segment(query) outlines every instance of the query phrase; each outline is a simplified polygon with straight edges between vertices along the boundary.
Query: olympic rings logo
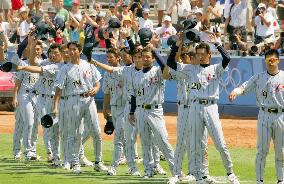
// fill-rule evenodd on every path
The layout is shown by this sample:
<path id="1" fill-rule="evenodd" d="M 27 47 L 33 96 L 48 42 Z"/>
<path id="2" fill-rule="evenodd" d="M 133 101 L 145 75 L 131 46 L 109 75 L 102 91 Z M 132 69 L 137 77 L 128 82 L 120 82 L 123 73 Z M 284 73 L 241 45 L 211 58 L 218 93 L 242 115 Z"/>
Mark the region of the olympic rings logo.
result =
<path id="1" fill-rule="evenodd" d="M 224 92 L 223 91 L 223 90 L 227 93 L 225 94 L 230 94 L 231 90 L 236 88 L 237 87 L 241 85 L 242 81 L 241 73 L 237 68 L 233 68 L 230 70 L 225 70 L 223 78 L 220 79 L 219 83 L 220 89 L 220 93 Z M 230 90 L 228 89 L 229 87 L 230 89 Z"/>

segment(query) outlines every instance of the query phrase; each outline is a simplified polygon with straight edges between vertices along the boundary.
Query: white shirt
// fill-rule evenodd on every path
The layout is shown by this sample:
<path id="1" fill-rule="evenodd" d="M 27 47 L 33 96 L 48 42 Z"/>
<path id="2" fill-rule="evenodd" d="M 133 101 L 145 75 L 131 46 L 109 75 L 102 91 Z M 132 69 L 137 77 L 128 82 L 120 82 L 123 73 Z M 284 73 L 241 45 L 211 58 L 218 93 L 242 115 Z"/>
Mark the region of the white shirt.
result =
<path id="1" fill-rule="evenodd" d="M 139 17 L 138 22 L 139 20 L 139 29 L 145 28 L 149 28 L 150 29 L 153 31 L 154 29 L 153 28 L 154 26 L 152 20 L 148 19 L 146 20 L 143 18 Z"/>
<path id="2" fill-rule="evenodd" d="M 29 33 L 31 26 L 32 28 L 32 23 L 29 24 L 27 21 L 23 21 L 23 23 L 22 21 L 19 27 L 20 42 L 21 42 L 26 38 L 28 33 Z"/>
<path id="3" fill-rule="evenodd" d="M 1 22 L 0 24 L 2 29 L 5 36 L 8 36 L 10 28 L 10 26 L 8 22 Z"/>
<path id="4" fill-rule="evenodd" d="M 177 13 L 178 17 L 188 17 L 186 16 L 190 13 L 188 12 L 191 12 L 191 6 L 189 0 L 181 0 L 181 4 L 177 4 Z"/>
<path id="5" fill-rule="evenodd" d="M 238 4 L 233 4 L 235 5 L 231 8 L 232 5 L 231 3 L 229 7 L 228 5 L 228 10 L 224 17 L 227 18 L 231 16 L 231 18 L 229 24 L 234 27 L 246 26 L 247 8 L 247 0 L 240 0 L 242 1 Z M 230 9 L 231 9 L 231 14 L 229 13 Z"/>
<path id="6" fill-rule="evenodd" d="M 261 20 L 261 18 L 259 16 L 255 17 L 256 33 L 257 36 L 261 36 L 265 37 L 272 34 L 274 35 L 274 28 L 273 26 L 274 18 L 270 13 L 266 12 L 265 16 L 264 14 L 264 19 L 269 22 L 270 22 L 270 26 L 268 27 L 263 23 L 262 25 Z"/>

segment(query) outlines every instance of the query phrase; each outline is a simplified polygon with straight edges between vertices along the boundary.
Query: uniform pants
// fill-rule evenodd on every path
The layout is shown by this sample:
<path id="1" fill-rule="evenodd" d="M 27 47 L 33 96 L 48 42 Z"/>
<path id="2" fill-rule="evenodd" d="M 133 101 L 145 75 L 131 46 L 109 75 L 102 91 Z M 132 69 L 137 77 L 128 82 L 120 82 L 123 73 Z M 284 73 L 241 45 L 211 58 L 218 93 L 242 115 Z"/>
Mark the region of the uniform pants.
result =
<path id="1" fill-rule="evenodd" d="M 221 123 L 219 119 L 218 107 L 217 104 L 207 105 L 200 104 L 196 103 L 192 103 L 189 111 L 190 121 L 190 155 L 192 160 L 193 168 L 193 174 L 197 180 L 203 179 L 201 178 L 207 174 L 202 169 L 202 164 L 206 158 L 204 154 L 205 146 L 206 144 L 203 139 L 204 135 L 205 128 L 207 128 L 209 134 L 213 140 L 216 148 L 219 152 L 221 156 L 223 163 L 227 173 L 233 173 L 233 166 L 230 154 L 228 149 L 226 146 L 223 134 Z"/>
<path id="2" fill-rule="evenodd" d="M 153 174 L 154 164 L 152 160 L 151 159 L 151 154 L 153 154 L 153 146 L 154 139 L 158 147 L 164 155 L 167 161 L 171 171 L 173 174 L 174 158 L 174 153 L 172 148 L 168 140 L 168 135 L 165 124 L 163 113 L 163 109 L 164 108 L 160 107 L 156 109 L 144 109 L 140 107 L 137 107 L 135 115 L 136 115 L 136 119 L 138 128 L 138 131 L 140 135 L 142 147 L 143 162 L 146 174 Z"/>
<path id="3" fill-rule="evenodd" d="M 273 140 L 275 153 L 275 164 L 276 170 L 277 180 L 283 180 L 284 172 L 284 117 L 284 113 L 271 113 L 260 110 L 259 113 L 258 118 L 257 131 L 258 135 L 257 144 L 256 167 L 256 176 L 258 181 L 263 180 L 265 164 L 266 162 L 266 157 L 269 151 L 270 143 L 271 139 Z"/>
<path id="4" fill-rule="evenodd" d="M 66 107 L 64 111 L 63 110 L 64 121 L 68 122 L 67 128 L 68 132 L 67 149 L 69 151 L 67 160 L 70 161 L 72 165 L 79 165 L 79 153 L 81 145 L 82 137 L 82 132 L 80 128 L 83 117 L 84 119 L 84 127 L 88 130 L 90 130 L 90 134 L 93 139 L 93 145 L 95 149 L 94 152 L 95 157 L 95 161 L 100 162 L 102 159 L 102 145 L 101 130 L 99 126 L 99 119 L 98 119 L 96 103 L 95 104 L 94 98 L 88 97 L 72 96 L 65 101 Z"/>
<path id="5" fill-rule="evenodd" d="M 175 153 L 174 158 L 174 175 L 176 175 L 181 176 L 182 172 L 182 164 L 185 152 L 188 151 L 188 161 L 189 159 L 188 166 L 189 174 L 191 174 L 194 172 L 193 169 L 192 159 L 190 159 L 189 140 L 190 142 L 190 126 L 189 107 L 184 108 L 184 104 L 182 104 L 178 106 L 177 131 L 177 140 Z M 203 162 L 202 167 L 203 172 L 207 175 L 209 174 L 208 171 L 208 160 L 204 158 Z M 202 147 L 207 148 L 207 140 L 208 136 L 207 133 L 207 129 L 205 128 L 203 139 L 202 143 L 206 143 Z M 206 149 L 204 149 L 202 154 L 205 155 L 205 151 Z"/>

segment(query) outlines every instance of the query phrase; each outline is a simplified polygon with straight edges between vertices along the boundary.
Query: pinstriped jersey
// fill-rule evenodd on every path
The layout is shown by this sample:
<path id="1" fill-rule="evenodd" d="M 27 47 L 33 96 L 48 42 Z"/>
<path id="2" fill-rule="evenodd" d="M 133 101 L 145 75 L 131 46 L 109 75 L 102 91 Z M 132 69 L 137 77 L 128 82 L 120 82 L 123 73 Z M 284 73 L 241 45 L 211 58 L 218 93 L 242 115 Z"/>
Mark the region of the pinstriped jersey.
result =
<path id="1" fill-rule="evenodd" d="M 199 65 L 178 64 L 177 70 L 181 76 L 188 80 L 189 80 L 190 92 L 189 100 L 191 101 L 195 99 L 203 99 L 218 100 L 219 98 L 219 82 L 225 70 L 222 65 L 222 63 L 218 64 L 210 65 L 207 67 L 203 67 Z"/>
<path id="2" fill-rule="evenodd" d="M 122 74 L 121 77 L 116 77 L 115 74 L 106 72 L 104 74 L 103 80 L 103 84 L 102 89 L 104 93 L 105 94 L 109 94 L 110 96 L 110 105 L 114 105 L 121 106 L 126 104 L 126 99 L 122 96 L 124 96 L 123 94 L 124 82 Z M 123 70 L 124 67 L 117 67 L 120 68 Z"/>
<path id="3" fill-rule="evenodd" d="M 145 73 L 141 70 L 135 73 L 135 77 L 134 77 L 132 83 L 133 89 L 132 87 L 132 92 L 129 92 L 136 96 L 136 105 L 140 105 L 147 104 L 154 105 L 161 104 L 165 101 L 164 100 L 165 82 L 162 77 L 162 72 L 159 66 L 153 66 L 152 67 L 149 71 Z"/>
<path id="4" fill-rule="evenodd" d="M 113 70 L 113 75 L 121 80 L 122 78 L 123 82 L 123 97 L 126 101 L 126 103 L 130 102 L 131 98 L 131 95 L 134 95 L 130 93 L 132 86 L 132 81 L 135 76 L 135 73 L 140 70 L 136 70 L 135 66 L 133 63 L 131 66 L 115 67 Z"/>
<path id="5" fill-rule="evenodd" d="M 170 68 L 170 73 L 171 79 L 173 79 L 177 81 L 177 102 L 181 102 L 179 103 L 189 105 L 188 97 L 190 93 L 190 89 L 189 85 L 188 80 L 185 79 L 178 75 L 178 72 Z"/>
<path id="6" fill-rule="evenodd" d="M 39 94 L 43 94 L 54 95 L 55 93 L 55 89 L 54 82 L 56 78 L 56 76 L 61 67 L 65 64 L 63 63 L 55 63 L 47 61 L 45 61 L 41 63 L 41 65 L 43 73 L 41 74 L 37 83 L 37 89 L 39 93 Z"/>
<path id="7" fill-rule="evenodd" d="M 20 87 L 18 96 L 22 96 L 24 97 L 30 95 L 27 92 L 27 90 L 32 91 L 35 89 L 35 85 L 39 78 L 39 74 L 37 73 L 32 73 L 24 71 L 20 71 L 15 74 L 15 78 L 21 81 L 21 87 Z M 21 66 L 29 66 L 27 60 L 21 60 L 19 64 Z"/>
<path id="8" fill-rule="evenodd" d="M 75 95 L 77 95 L 85 93 L 92 89 L 95 85 L 95 83 L 99 81 L 101 79 L 101 75 L 100 73 L 94 65 L 90 64 L 83 60 L 82 59 L 78 65 L 70 63 L 64 65 L 58 73 L 55 82 L 55 86 L 61 89 L 63 94 L 66 96 Z"/>
<path id="9" fill-rule="evenodd" d="M 247 93 L 251 91 L 255 91 L 256 93 L 256 99 L 257 105 L 260 107 L 275 108 L 284 108 L 284 71 L 280 70 L 279 73 L 274 76 L 268 74 L 266 71 L 255 75 L 241 85 L 239 88 L 243 89 L 243 93 Z"/>

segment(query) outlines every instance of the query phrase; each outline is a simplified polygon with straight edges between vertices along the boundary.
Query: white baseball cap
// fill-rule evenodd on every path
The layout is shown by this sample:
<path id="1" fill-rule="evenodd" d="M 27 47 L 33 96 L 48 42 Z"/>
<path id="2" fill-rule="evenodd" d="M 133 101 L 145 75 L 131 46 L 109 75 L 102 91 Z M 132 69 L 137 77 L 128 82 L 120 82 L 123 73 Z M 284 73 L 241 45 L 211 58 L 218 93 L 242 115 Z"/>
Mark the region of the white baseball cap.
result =
<path id="1" fill-rule="evenodd" d="M 202 16 L 203 12 L 201 9 L 197 9 L 195 12 L 195 14 L 200 13 Z"/>
<path id="2" fill-rule="evenodd" d="M 28 10 L 25 6 L 22 6 L 19 10 L 20 13 L 25 12 L 29 11 Z"/>
<path id="3" fill-rule="evenodd" d="M 259 3 L 258 6 L 258 8 L 265 8 L 266 10 L 266 5 L 263 3 Z"/>
<path id="4" fill-rule="evenodd" d="M 170 21 L 171 23 L 171 17 L 167 15 L 166 15 L 163 20 L 164 21 Z"/>

